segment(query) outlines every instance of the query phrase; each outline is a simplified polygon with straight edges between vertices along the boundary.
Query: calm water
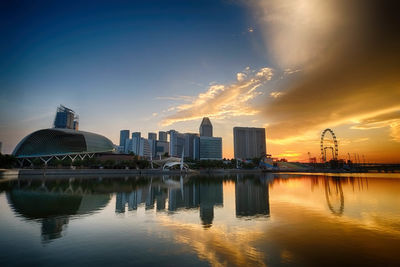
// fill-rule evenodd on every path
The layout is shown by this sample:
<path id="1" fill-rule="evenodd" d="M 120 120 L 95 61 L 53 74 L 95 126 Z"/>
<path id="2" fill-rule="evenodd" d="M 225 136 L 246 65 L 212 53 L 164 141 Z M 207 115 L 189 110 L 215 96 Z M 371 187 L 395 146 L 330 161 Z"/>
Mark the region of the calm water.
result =
<path id="1" fill-rule="evenodd" d="M 86 179 L 73 178 L 41 181 L 37 179 L 0 183 L 0 266 L 58 266 L 62 265 L 97 266 L 150 266 L 154 265 L 171 266 L 374 266 L 400 266 L 400 175 L 370 175 L 366 177 L 327 177 L 319 175 L 268 174 L 258 175 L 179 177 L 133 177 Z"/>

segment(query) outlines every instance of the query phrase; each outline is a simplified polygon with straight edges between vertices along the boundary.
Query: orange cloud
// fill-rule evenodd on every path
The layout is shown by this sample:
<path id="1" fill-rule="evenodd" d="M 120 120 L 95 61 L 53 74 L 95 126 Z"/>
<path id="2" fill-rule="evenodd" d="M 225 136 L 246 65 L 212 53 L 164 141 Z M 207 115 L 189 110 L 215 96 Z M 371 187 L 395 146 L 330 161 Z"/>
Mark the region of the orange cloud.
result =
<path id="1" fill-rule="evenodd" d="M 257 91 L 260 87 L 270 81 L 273 76 L 273 70 L 269 68 L 262 68 L 257 71 L 250 71 L 247 67 L 244 73 L 238 73 L 236 82 L 228 85 L 216 84 L 210 86 L 207 91 L 198 95 L 191 103 L 179 105 L 175 107 L 176 113 L 168 116 L 162 120 L 162 126 L 167 126 L 177 122 L 195 120 L 206 116 L 217 119 L 239 116 L 249 116 L 257 114 L 259 111 L 251 102 L 251 100 L 264 93 L 261 91 Z"/>

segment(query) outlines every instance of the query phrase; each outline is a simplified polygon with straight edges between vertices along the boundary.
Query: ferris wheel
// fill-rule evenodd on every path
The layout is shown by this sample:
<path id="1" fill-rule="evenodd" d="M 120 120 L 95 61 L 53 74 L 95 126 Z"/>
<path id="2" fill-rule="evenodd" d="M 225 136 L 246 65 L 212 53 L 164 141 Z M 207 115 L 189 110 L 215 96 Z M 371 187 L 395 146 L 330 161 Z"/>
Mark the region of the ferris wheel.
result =
<path id="1" fill-rule="evenodd" d="M 324 130 L 321 135 L 320 145 L 321 151 L 321 158 L 323 162 L 326 162 L 327 151 L 330 151 L 332 154 L 332 159 L 337 160 L 338 156 L 338 145 L 336 137 L 334 133 L 331 129 L 328 128 Z M 326 141 L 325 140 L 325 136 L 328 131 L 331 135 L 333 140 L 333 147 L 331 143 L 330 146 L 325 145 Z"/>

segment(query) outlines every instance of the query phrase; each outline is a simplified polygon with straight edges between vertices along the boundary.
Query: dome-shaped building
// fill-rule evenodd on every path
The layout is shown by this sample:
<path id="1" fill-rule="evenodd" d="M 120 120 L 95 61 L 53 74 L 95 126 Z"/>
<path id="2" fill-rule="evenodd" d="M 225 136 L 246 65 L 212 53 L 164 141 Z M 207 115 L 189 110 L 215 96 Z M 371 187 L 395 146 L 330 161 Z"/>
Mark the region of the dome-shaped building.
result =
<path id="1" fill-rule="evenodd" d="M 39 130 L 30 134 L 21 140 L 14 150 L 12 154 L 18 158 L 50 157 L 55 156 L 102 153 L 105 152 L 111 152 L 115 149 L 113 143 L 106 137 L 93 133 L 61 128 L 52 128 L 46 129 Z"/>

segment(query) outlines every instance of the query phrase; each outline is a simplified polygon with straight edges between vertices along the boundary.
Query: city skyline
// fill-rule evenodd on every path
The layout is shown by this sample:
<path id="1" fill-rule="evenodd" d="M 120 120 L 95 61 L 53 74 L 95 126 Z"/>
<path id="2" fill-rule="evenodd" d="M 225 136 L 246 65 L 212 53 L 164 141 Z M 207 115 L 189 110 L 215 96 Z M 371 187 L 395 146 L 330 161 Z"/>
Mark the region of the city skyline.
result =
<path id="1" fill-rule="evenodd" d="M 203 117 L 210 117 L 214 127 L 214 136 L 223 137 L 223 158 L 233 158 L 233 127 L 265 127 L 268 153 L 276 157 L 297 161 L 308 161 L 308 151 L 314 158 L 320 155 L 319 141 L 321 132 L 326 128 L 333 129 L 338 139 L 339 158 L 347 159 L 347 153 L 364 155 L 367 162 L 400 162 L 400 96 L 398 71 L 400 59 L 396 49 L 400 43 L 397 33 L 398 17 L 390 6 L 356 1 L 350 6 L 343 1 L 327 1 L 323 4 L 315 0 L 297 1 L 287 6 L 276 0 L 265 1 L 186 1 L 155 1 L 150 3 L 100 2 L 95 5 L 75 2 L 56 4 L 50 1 L 7 3 L 2 8 L 0 19 L 4 26 L 0 31 L 6 41 L 0 48 L 0 138 L 3 153 L 11 153 L 19 141 L 30 132 L 53 126 L 55 108 L 61 103 L 79 114 L 80 130 L 102 134 L 118 145 L 120 129 L 129 129 L 145 136 L 150 132 L 167 131 L 173 129 L 183 133 L 197 131 Z"/>

